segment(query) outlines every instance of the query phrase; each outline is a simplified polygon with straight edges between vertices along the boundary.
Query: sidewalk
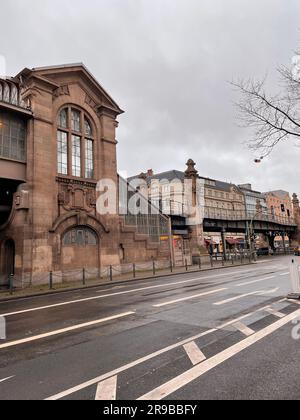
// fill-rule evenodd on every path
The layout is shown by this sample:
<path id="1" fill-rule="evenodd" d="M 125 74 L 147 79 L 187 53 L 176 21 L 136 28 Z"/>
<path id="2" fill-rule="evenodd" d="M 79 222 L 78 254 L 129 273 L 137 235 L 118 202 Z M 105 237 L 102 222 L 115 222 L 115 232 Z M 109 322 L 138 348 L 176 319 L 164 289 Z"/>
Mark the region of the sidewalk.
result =
<path id="1" fill-rule="evenodd" d="M 0 291 L 0 302 L 11 301 L 23 298 L 55 294 L 79 290 L 91 289 L 96 287 L 116 285 L 127 283 L 133 283 L 142 280 L 148 280 L 174 276 L 189 273 L 197 273 L 250 265 L 255 264 L 254 262 L 250 263 L 246 258 L 243 263 L 228 261 L 227 262 L 217 261 L 213 261 L 213 267 L 209 264 L 203 264 L 201 268 L 197 265 L 192 266 L 176 268 L 161 269 L 157 269 L 154 274 L 152 270 L 142 271 L 137 270 L 134 278 L 133 273 L 121 274 L 114 274 L 111 282 L 110 276 L 99 279 L 75 281 L 70 281 L 61 283 L 53 284 L 52 288 L 48 285 L 33 286 L 24 288 L 23 289 L 5 290 Z"/>

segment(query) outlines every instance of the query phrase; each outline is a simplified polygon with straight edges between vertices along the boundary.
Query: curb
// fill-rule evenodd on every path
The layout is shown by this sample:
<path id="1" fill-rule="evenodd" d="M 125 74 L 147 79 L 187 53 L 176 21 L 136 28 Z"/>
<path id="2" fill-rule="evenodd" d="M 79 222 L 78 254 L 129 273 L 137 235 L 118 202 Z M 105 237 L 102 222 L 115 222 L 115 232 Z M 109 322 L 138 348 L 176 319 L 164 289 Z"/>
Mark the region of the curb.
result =
<path id="1" fill-rule="evenodd" d="M 48 296 L 61 294 L 71 292 L 86 290 L 114 285 L 122 285 L 130 283 L 134 283 L 140 281 L 150 280 L 177 276 L 187 274 L 199 273 L 218 270 L 225 270 L 230 268 L 241 267 L 252 265 L 256 265 L 258 263 L 252 262 L 253 263 L 248 263 L 236 265 L 224 266 L 199 270 L 190 271 L 186 271 L 179 273 L 171 273 L 160 275 L 148 277 L 139 277 L 139 278 L 120 281 L 108 282 L 95 285 L 85 286 L 81 286 L 59 290 L 55 290 L 51 291 L 43 292 L 21 296 L 16 296 L 1 298 L 0 296 L 0 303 L 11 302 L 22 300 L 31 299 L 29 298 Z"/>

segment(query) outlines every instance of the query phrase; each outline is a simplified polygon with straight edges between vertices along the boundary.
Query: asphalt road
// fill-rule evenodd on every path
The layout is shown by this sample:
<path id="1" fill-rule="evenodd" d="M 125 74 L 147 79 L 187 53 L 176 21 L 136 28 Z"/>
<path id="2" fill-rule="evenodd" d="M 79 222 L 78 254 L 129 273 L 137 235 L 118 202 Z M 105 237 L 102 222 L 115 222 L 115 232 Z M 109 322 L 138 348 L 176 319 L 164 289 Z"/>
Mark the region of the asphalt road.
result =
<path id="1" fill-rule="evenodd" d="M 300 347 L 300 340 L 296 340 L 300 331 L 292 322 L 300 318 L 300 304 L 284 299 L 291 290 L 289 275 L 289 264 L 291 257 L 281 257 L 261 261 L 254 265 L 140 281 L 117 286 L 109 286 L 0 303 L 0 315 L 5 317 L 7 324 L 7 340 L 0 340 L 0 400 L 41 400 L 45 399 L 104 400 L 152 400 L 255 399 L 300 399 Z"/>

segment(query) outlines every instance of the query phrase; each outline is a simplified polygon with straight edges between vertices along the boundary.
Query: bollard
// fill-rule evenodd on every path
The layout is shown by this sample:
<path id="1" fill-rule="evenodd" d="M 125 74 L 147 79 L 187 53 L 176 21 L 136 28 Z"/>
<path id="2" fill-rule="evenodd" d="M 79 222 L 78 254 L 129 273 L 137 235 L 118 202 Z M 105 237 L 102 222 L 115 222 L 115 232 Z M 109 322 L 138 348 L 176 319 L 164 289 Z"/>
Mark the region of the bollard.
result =
<path id="1" fill-rule="evenodd" d="M 222 265 L 224 268 L 225 263 L 224 256 L 222 256 Z"/>
<path id="2" fill-rule="evenodd" d="M 13 293 L 13 284 L 14 276 L 15 275 L 11 274 L 9 276 L 9 285 L 10 295 L 14 294 Z"/>
<path id="3" fill-rule="evenodd" d="M 86 271 L 84 267 L 83 269 L 83 274 L 82 272 L 83 276 L 82 277 L 84 287 L 86 284 Z"/>
<path id="4" fill-rule="evenodd" d="M 234 265 L 234 256 L 232 253 L 231 257 L 232 265 Z"/>
<path id="5" fill-rule="evenodd" d="M 136 277 L 136 266 L 134 262 L 133 264 L 133 276 L 134 280 Z"/>
<path id="6" fill-rule="evenodd" d="M 188 263 L 186 258 L 185 260 L 185 268 L 187 272 L 188 270 Z"/>
<path id="7" fill-rule="evenodd" d="M 300 300 L 300 283 L 299 268 L 298 264 L 295 259 L 292 259 L 290 265 L 290 277 L 292 285 L 292 293 L 291 293 L 286 297 L 289 299 L 293 299 Z"/>
<path id="8" fill-rule="evenodd" d="M 153 260 L 153 276 L 157 275 L 156 274 L 155 260 L 154 262 Z"/>
<path id="9" fill-rule="evenodd" d="M 109 275 L 111 283 L 113 280 L 113 268 L 111 265 L 109 269 Z"/>
<path id="10" fill-rule="evenodd" d="M 52 270 L 49 274 L 49 289 L 52 290 L 53 290 L 53 274 Z"/>
<path id="11" fill-rule="evenodd" d="M 210 256 L 211 268 L 213 268 L 213 258 L 211 254 Z"/>
<path id="12" fill-rule="evenodd" d="M 201 256 L 199 256 L 199 270 L 202 270 L 202 265 Z"/>
<path id="13" fill-rule="evenodd" d="M 170 261 L 170 270 L 172 274 L 173 272 L 173 264 L 171 259 Z"/>

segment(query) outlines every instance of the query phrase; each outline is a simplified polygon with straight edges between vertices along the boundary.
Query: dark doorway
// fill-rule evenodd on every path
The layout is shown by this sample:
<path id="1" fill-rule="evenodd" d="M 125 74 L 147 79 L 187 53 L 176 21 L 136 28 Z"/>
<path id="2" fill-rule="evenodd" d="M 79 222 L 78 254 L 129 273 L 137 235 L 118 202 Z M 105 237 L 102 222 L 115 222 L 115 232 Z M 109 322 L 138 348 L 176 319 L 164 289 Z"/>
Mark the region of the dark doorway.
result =
<path id="1" fill-rule="evenodd" d="M 5 242 L 5 272 L 7 275 L 14 274 L 15 274 L 15 245 L 13 240 L 10 239 Z"/>
<path id="2" fill-rule="evenodd" d="M 0 286 L 4 287 L 8 286 L 9 282 L 9 275 L 14 274 L 15 274 L 15 244 L 13 240 L 9 239 L 4 242 L 0 248 Z"/>
<path id="3" fill-rule="evenodd" d="M 0 179 L 0 226 L 7 222 L 8 219 L 11 213 L 12 208 L 13 204 L 13 196 L 21 182 L 20 181 L 16 181 L 5 179 Z"/>

